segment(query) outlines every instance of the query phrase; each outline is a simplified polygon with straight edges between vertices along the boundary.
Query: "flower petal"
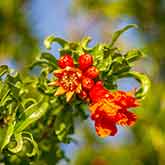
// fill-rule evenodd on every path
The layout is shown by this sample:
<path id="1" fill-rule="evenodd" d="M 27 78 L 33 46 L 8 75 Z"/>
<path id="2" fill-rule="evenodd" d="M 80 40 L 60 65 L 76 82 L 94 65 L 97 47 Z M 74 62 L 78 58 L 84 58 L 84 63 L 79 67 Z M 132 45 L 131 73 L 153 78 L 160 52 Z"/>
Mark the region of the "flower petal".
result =
<path id="1" fill-rule="evenodd" d="M 113 93 L 112 92 L 114 102 L 118 105 L 122 107 L 122 108 L 126 108 L 137 107 L 139 105 L 138 101 L 131 93 L 122 91 L 117 91 Z"/>
<path id="2" fill-rule="evenodd" d="M 114 116 L 109 116 L 109 114 L 104 111 L 97 109 L 96 112 L 95 110 L 93 114 L 92 112 L 91 119 L 95 121 L 95 126 L 97 134 L 102 137 L 110 136 L 114 136 L 117 132 L 117 130 L 116 125 L 114 120 Z"/>
<path id="3" fill-rule="evenodd" d="M 59 86 L 60 85 L 58 81 L 55 81 L 48 83 L 48 86 Z"/>
<path id="4" fill-rule="evenodd" d="M 64 94 L 66 91 L 63 87 L 60 86 L 55 93 L 55 96 L 59 96 Z"/>
<path id="5" fill-rule="evenodd" d="M 80 93 L 82 91 L 82 87 L 80 83 L 76 89 L 76 93 Z"/>
<path id="6" fill-rule="evenodd" d="M 70 91 L 66 93 L 66 100 L 68 103 L 71 99 L 74 93 L 74 91 Z"/>
<path id="7" fill-rule="evenodd" d="M 128 118 L 127 125 L 130 126 L 134 125 L 137 119 L 137 118 L 136 114 L 132 113 L 133 112 L 126 111 L 125 114 L 127 117 Z"/>
<path id="8" fill-rule="evenodd" d="M 56 76 L 56 74 L 59 74 L 63 72 L 63 69 L 60 69 L 56 70 L 52 73 Z"/>
<path id="9" fill-rule="evenodd" d="M 136 114 L 133 113 L 126 110 L 122 110 L 120 111 L 119 111 L 115 117 L 115 119 L 117 123 L 118 124 L 124 126 L 131 126 L 135 124 L 137 118 Z"/>
<path id="10" fill-rule="evenodd" d="M 110 136 L 114 136 L 117 132 L 117 128 L 114 123 L 104 120 L 105 121 L 99 122 L 97 121 L 96 123 L 95 121 L 95 125 L 96 131 L 98 135 L 99 136 L 104 138 L 105 137 Z"/>

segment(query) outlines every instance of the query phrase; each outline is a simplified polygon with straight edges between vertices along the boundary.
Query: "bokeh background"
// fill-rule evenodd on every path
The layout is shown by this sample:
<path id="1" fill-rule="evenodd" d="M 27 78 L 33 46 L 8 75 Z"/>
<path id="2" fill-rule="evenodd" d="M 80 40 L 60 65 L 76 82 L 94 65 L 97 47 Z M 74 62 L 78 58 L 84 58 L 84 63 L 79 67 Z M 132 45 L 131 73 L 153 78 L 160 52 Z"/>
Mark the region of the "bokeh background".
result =
<path id="1" fill-rule="evenodd" d="M 61 148 L 65 150 L 67 157 L 71 159 L 71 165 L 160 165 L 165 165 L 165 119 L 165 45 L 165 1 L 163 0 L 108 0 L 0 0 L 0 64 L 6 64 L 15 69 L 24 73 L 28 66 L 40 52 L 46 50 L 43 46 L 43 41 L 45 37 L 52 34 L 70 40 L 79 40 L 85 36 L 91 36 L 93 39 L 91 45 L 101 42 L 111 42 L 112 33 L 125 25 L 134 23 L 138 25 L 138 29 L 131 29 L 122 36 L 117 43 L 124 51 L 133 48 L 139 48 L 144 51 L 145 57 L 136 63 L 135 70 L 148 74 L 152 82 L 151 90 L 146 98 L 142 103 L 141 107 L 135 110 L 139 119 L 136 125 L 131 128 L 120 128 L 118 135 L 114 137 L 109 137 L 105 139 L 101 139 L 96 136 L 93 124 L 88 120 L 82 123 L 77 124 L 74 137 L 77 141 L 70 144 L 61 144 Z M 119 88 L 123 90 L 130 90 L 139 85 L 134 79 L 123 79 L 118 81 Z M 58 58 L 58 46 L 54 45 L 51 51 Z M 62 165 L 69 164 L 62 160 L 57 164 Z"/>

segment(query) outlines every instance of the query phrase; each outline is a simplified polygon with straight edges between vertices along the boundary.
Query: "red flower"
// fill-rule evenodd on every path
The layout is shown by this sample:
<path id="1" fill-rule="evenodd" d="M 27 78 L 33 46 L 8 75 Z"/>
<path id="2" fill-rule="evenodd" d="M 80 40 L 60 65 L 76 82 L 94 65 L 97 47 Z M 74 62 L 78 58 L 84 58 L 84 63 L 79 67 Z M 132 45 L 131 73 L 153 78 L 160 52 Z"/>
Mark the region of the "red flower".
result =
<path id="1" fill-rule="evenodd" d="M 94 103 L 98 101 L 102 98 L 106 96 L 109 96 L 109 91 L 103 87 L 103 85 L 102 81 L 98 81 L 93 87 L 90 91 L 89 94 L 90 98 L 92 103 Z"/>
<path id="2" fill-rule="evenodd" d="M 87 54 L 84 54 L 80 56 L 78 60 L 79 66 L 80 69 L 83 70 L 87 69 L 89 67 L 93 64 L 93 59 L 91 55 Z"/>
<path id="3" fill-rule="evenodd" d="M 61 69 L 54 71 L 54 75 L 59 79 L 53 82 L 49 83 L 50 86 L 59 86 L 59 87 L 56 92 L 55 95 L 56 96 L 62 95 L 62 94 L 66 93 L 66 97 L 67 103 L 71 99 L 74 93 L 80 93 L 82 89 L 81 87 L 82 71 L 77 68 L 72 68 L 67 66 L 66 68 L 62 69 Z"/>
<path id="4" fill-rule="evenodd" d="M 97 134 L 102 137 L 113 136 L 117 133 L 117 129 L 116 125 L 129 126 L 133 125 L 136 121 L 136 115 L 133 113 L 128 111 L 128 108 L 136 107 L 139 105 L 138 102 L 131 92 L 127 92 L 121 91 L 111 92 L 104 87 L 102 81 L 98 81 L 95 85 L 94 79 L 99 75 L 99 70 L 94 66 L 92 66 L 93 62 L 92 56 L 88 54 L 84 54 L 79 57 L 78 62 L 80 67 L 75 69 L 73 60 L 70 55 L 64 55 L 59 59 L 58 64 L 61 69 L 54 71 L 54 74 L 57 79 L 56 81 L 49 83 L 49 85 L 58 86 L 57 90 L 55 93 L 55 97 L 66 93 L 66 101 L 69 102 L 75 92 L 79 97 L 90 104 L 89 108 L 91 112 L 91 119 L 94 120 Z"/>
<path id="5" fill-rule="evenodd" d="M 58 61 L 58 65 L 60 68 L 64 68 L 68 66 L 73 67 L 74 67 L 74 65 L 73 58 L 69 55 L 65 54 L 67 55 L 65 55 L 61 57 L 60 58 Z"/>
<path id="6" fill-rule="evenodd" d="M 118 91 L 113 93 L 111 93 L 106 89 L 104 88 L 102 83 L 101 82 L 97 82 L 95 86 L 90 90 L 89 94 L 92 102 L 90 106 L 91 116 L 92 120 L 94 120 L 97 134 L 102 137 L 111 136 L 115 135 L 117 132 L 116 124 L 124 126 L 130 126 L 134 124 L 136 120 L 136 115 L 133 113 L 128 111 L 127 108 L 138 106 L 137 100 L 130 93 L 122 91 Z"/>

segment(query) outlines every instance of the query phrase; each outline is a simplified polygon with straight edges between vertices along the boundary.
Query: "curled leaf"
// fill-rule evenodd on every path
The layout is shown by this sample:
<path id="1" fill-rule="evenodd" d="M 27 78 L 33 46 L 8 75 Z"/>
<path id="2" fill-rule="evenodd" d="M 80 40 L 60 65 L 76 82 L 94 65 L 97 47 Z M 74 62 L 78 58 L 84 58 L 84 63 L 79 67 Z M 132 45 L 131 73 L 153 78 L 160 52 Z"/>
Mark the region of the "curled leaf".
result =
<path id="1" fill-rule="evenodd" d="M 34 139 L 32 135 L 30 132 L 23 132 L 23 134 L 29 135 L 27 136 L 22 137 L 28 141 L 32 144 L 33 148 L 31 153 L 26 153 L 26 154 L 28 157 L 31 157 L 33 156 L 36 155 L 36 154 L 39 155 L 39 148 L 38 148 L 38 145 Z M 29 137 L 28 136 L 29 136 Z"/>
<path id="2" fill-rule="evenodd" d="M 135 94 L 136 98 L 140 99 L 144 99 L 150 88 L 151 84 L 150 80 L 146 74 L 145 76 L 145 74 L 133 71 L 131 71 L 129 72 L 123 75 L 125 76 L 122 77 L 132 77 L 136 79 L 140 84 L 140 87 Z"/>
<path id="3" fill-rule="evenodd" d="M 22 103 L 23 107 L 26 108 L 27 108 L 31 105 L 37 104 L 37 101 L 33 98 L 26 98 L 28 99 L 24 99 Z"/>
<path id="4" fill-rule="evenodd" d="M 86 50 L 89 43 L 92 39 L 92 38 L 88 36 L 89 37 L 85 37 L 81 40 L 80 44 L 82 47 L 82 48 Z"/>
<path id="5" fill-rule="evenodd" d="M 51 49 L 51 46 L 53 42 L 56 42 L 64 48 L 64 47 L 69 43 L 61 38 L 56 37 L 52 35 L 50 36 L 49 36 L 44 40 L 44 44 L 47 49 Z"/>
<path id="6" fill-rule="evenodd" d="M 47 60 L 48 61 L 55 65 L 56 65 L 57 61 L 57 59 L 55 58 L 56 57 L 51 54 L 47 52 L 43 52 L 41 55 L 41 59 Z"/>
<path id="7" fill-rule="evenodd" d="M 17 153 L 21 151 L 23 147 L 23 140 L 22 135 L 23 134 L 19 133 L 14 135 L 15 137 L 16 143 L 17 143 L 15 147 L 13 148 L 8 148 L 9 151 L 13 153 Z"/>

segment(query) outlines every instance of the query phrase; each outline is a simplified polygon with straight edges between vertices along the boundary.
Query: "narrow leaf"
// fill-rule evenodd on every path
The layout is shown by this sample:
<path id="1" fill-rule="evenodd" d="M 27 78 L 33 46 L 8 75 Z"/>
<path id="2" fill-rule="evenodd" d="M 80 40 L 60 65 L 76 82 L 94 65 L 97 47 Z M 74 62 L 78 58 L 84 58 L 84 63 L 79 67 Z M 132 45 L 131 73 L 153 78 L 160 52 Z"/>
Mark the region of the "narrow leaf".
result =
<path id="1" fill-rule="evenodd" d="M 82 47 L 82 48 L 86 50 L 89 43 L 92 39 L 92 38 L 88 36 L 88 37 L 83 38 L 80 43 L 80 44 Z"/>
<path id="2" fill-rule="evenodd" d="M 135 61 L 139 59 L 140 57 L 144 56 L 142 52 L 141 51 L 137 49 L 135 49 L 128 51 L 125 55 L 125 59 L 130 63 Z"/>
<path id="3" fill-rule="evenodd" d="M 11 120 L 8 125 L 8 126 L 5 137 L 4 136 L 4 140 L 1 147 L 1 152 L 6 146 L 7 145 L 8 145 L 10 141 L 11 137 L 12 136 L 14 132 L 15 122 L 14 122 Z"/>
<path id="4" fill-rule="evenodd" d="M 41 60 L 42 58 L 47 60 L 55 64 L 57 63 L 57 59 L 51 54 L 47 52 L 43 52 L 41 55 Z"/>
<path id="5" fill-rule="evenodd" d="M 113 34 L 111 43 L 109 47 L 112 47 L 117 40 L 120 36 L 120 35 L 126 31 L 131 28 L 137 28 L 137 25 L 133 24 L 129 24 L 131 25 L 128 25 L 125 27 L 117 31 Z"/>
<path id="6" fill-rule="evenodd" d="M 15 133 L 18 133 L 24 130 L 30 125 L 38 120 L 44 115 L 47 110 L 48 106 L 48 103 L 47 102 L 43 102 L 40 106 L 36 106 L 34 112 L 30 114 L 27 118 L 23 119 L 16 124 L 15 129 Z"/>
<path id="7" fill-rule="evenodd" d="M 1 65 L 0 68 L 0 77 L 4 75 L 4 74 L 9 72 L 9 69 L 7 65 Z"/>

